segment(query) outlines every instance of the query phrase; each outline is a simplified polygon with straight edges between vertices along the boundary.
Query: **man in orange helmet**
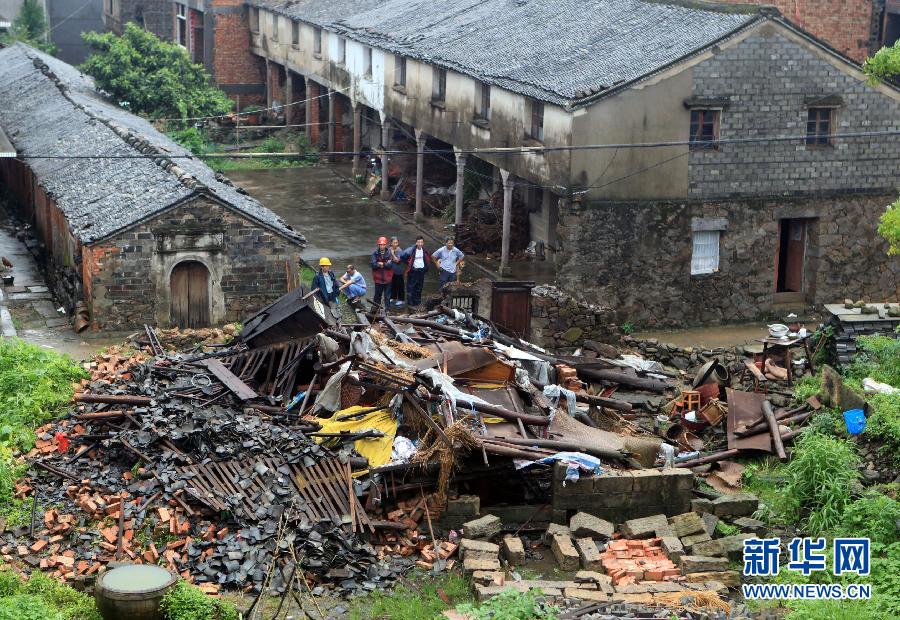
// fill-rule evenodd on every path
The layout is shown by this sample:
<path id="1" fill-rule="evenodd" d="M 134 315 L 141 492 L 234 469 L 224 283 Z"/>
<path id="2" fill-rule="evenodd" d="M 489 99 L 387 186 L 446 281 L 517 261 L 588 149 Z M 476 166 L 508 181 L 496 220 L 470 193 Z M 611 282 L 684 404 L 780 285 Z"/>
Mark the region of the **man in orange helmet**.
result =
<path id="1" fill-rule="evenodd" d="M 382 236 L 377 239 L 377 247 L 371 257 L 371 264 L 373 276 L 373 280 L 375 285 L 374 302 L 376 306 L 380 305 L 386 312 L 388 305 L 391 286 L 394 270 L 394 259 L 392 254 L 388 248 L 388 241 L 386 237 Z"/>

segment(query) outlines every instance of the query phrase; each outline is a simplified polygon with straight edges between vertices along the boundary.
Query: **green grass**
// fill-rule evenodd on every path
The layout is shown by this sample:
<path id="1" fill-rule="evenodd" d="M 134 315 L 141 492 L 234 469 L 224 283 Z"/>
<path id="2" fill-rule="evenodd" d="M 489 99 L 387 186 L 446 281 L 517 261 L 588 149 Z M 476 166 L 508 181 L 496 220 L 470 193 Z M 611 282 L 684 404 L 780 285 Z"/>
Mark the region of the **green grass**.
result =
<path id="1" fill-rule="evenodd" d="M 36 571 L 32 573 L 28 580 L 24 582 L 15 572 L 8 570 L 0 570 L 0 620 L 101 620 L 92 597 L 76 590 Z"/>
<path id="2" fill-rule="evenodd" d="M 444 611 L 460 604 L 473 602 L 469 581 L 457 573 L 446 574 L 436 577 L 415 571 L 389 591 L 376 591 L 353 600 L 349 613 L 350 620 L 373 620 L 380 619 L 403 620 L 432 620 Z"/>
<path id="3" fill-rule="evenodd" d="M 559 615 L 559 609 L 545 601 L 540 590 L 532 589 L 524 593 L 509 588 L 498 595 L 478 605 L 468 603 L 458 606 L 456 610 L 478 620 L 555 620 Z"/>
<path id="4" fill-rule="evenodd" d="M 180 580 L 174 588 L 167 592 L 162 601 L 161 606 L 167 620 L 236 620 L 240 617 L 237 608 L 230 602 L 208 596 L 198 588 Z"/>

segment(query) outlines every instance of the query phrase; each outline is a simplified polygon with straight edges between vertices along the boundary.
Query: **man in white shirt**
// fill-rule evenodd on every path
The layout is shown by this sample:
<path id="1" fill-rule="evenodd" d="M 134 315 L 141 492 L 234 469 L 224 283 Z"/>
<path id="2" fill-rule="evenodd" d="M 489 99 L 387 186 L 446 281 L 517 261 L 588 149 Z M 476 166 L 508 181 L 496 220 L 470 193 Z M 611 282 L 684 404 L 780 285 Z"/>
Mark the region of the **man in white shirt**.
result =
<path id="1" fill-rule="evenodd" d="M 366 282 L 361 273 L 356 270 L 354 265 L 351 264 L 347 266 L 347 271 L 340 279 L 341 285 L 339 290 L 344 292 L 348 299 L 348 303 L 354 303 L 359 299 L 365 297 L 366 291 Z"/>
<path id="2" fill-rule="evenodd" d="M 456 281 L 459 267 L 465 257 L 463 252 L 455 247 L 455 239 L 451 236 L 446 237 L 446 244 L 431 255 L 439 271 L 439 281 L 441 289 L 448 283 Z"/>
<path id="3" fill-rule="evenodd" d="M 401 259 L 406 262 L 407 288 L 407 305 L 410 307 L 415 307 L 421 304 L 421 295 L 425 277 L 428 270 L 428 259 L 429 255 L 424 246 L 424 238 L 420 236 L 415 239 L 415 245 L 408 248 L 401 253 Z"/>

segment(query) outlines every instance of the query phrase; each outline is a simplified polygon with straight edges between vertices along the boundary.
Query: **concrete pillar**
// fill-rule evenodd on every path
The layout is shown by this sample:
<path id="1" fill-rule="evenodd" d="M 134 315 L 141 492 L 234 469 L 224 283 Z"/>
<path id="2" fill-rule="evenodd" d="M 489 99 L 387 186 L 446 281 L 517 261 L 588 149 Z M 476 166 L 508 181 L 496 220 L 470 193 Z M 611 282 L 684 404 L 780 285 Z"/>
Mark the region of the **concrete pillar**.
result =
<path id="1" fill-rule="evenodd" d="M 459 149 L 454 147 L 456 159 L 456 170 L 457 168 L 456 181 L 455 210 L 455 225 L 457 229 L 461 226 L 463 219 L 464 181 L 464 174 L 467 155 Z"/>
<path id="2" fill-rule="evenodd" d="M 335 115 L 335 94 L 333 90 L 328 90 L 328 121 L 327 144 L 327 149 L 330 153 L 335 151 L 335 133 L 336 121 L 334 117 Z M 334 160 L 334 156 L 329 156 L 329 160 Z"/>
<path id="3" fill-rule="evenodd" d="M 427 137 L 422 130 L 416 129 L 415 132 L 417 147 L 416 185 L 415 206 L 415 211 L 414 215 L 415 219 L 421 219 L 423 216 L 423 196 L 424 174 L 424 149 Z"/>
<path id="4" fill-rule="evenodd" d="M 500 272 L 501 276 L 507 275 L 509 271 L 509 260 L 511 217 L 512 201 L 514 185 L 509 171 L 501 169 L 500 172 L 503 184 L 503 193 L 504 197 L 503 204 L 502 234 L 501 249 L 501 257 Z"/>
<path id="5" fill-rule="evenodd" d="M 266 107 L 271 109 L 272 105 L 272 99 L 273 101 L 272 92 L 273 86 L 271 82 L 271 77 L 270 62 L 266 58 L 265 63 L 266 94 Z"/>
<path id="6" fill-rule="evenodd" d="M 312 99 L 313 95 L 311 87 L 311 81 L 308 77 L 304 77 L 304 116 L 305 118 L 304 123 L 307 125 L 304 129 L 309 142 L 314 146 L 315 138 L 312 136 L 317 136 L 317 132 L 314 132 L 312 123 L 316 122 L 313 117 L 312 108 L 313 101 Z"/>
<path id="7" fill-rule="evenodd" d="M 386 151 L 390 150 L 390 121 L 387 117 L 382 115 L 381 124 L 381 145 L 382 153 L 381 157 L 382 173 L 381 200 L 386 201 L 390 200 L 391 196 L 391 191 L 389 187 L 389 163 L 390 159 Z"/>
<path id="8" fill-rule="evenodd" d="M 361 105 L 355 102 L 353 104 L 353 141 L 352 172 L 354 179 L 362 172 L 360 153 L 361 147 Z"/>
<path id="9" fill-rule="evenodd" d="M 294 100 L 293 80 L 291 72 L 286 66 L 285 69 L 285 125 L 292 125 L 295 117 L 294 110 L 295 106 L 290 105 Z"/>

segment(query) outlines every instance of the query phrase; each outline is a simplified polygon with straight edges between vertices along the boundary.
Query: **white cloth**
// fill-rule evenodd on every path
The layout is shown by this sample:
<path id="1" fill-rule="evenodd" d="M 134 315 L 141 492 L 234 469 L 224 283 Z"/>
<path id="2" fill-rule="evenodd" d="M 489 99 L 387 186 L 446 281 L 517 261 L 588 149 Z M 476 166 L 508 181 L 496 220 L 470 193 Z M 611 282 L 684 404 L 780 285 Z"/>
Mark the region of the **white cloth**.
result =
<path id="1" fill-rule="evenodd" d="M 425 265 L 424 248 L 416 248 L 413 263 L 413 269 L 424 269 Z"/>
<path id="2" fill-rule="evenodd" d="M 574 392 L 555 384 L 545 385 L 543 389 L 543 393 L 551 402 L 554 409 L 557 407 L 562 396 L 566 398 L 568 414 L 573 417 L 577 412 L 576 397 Z"/>

